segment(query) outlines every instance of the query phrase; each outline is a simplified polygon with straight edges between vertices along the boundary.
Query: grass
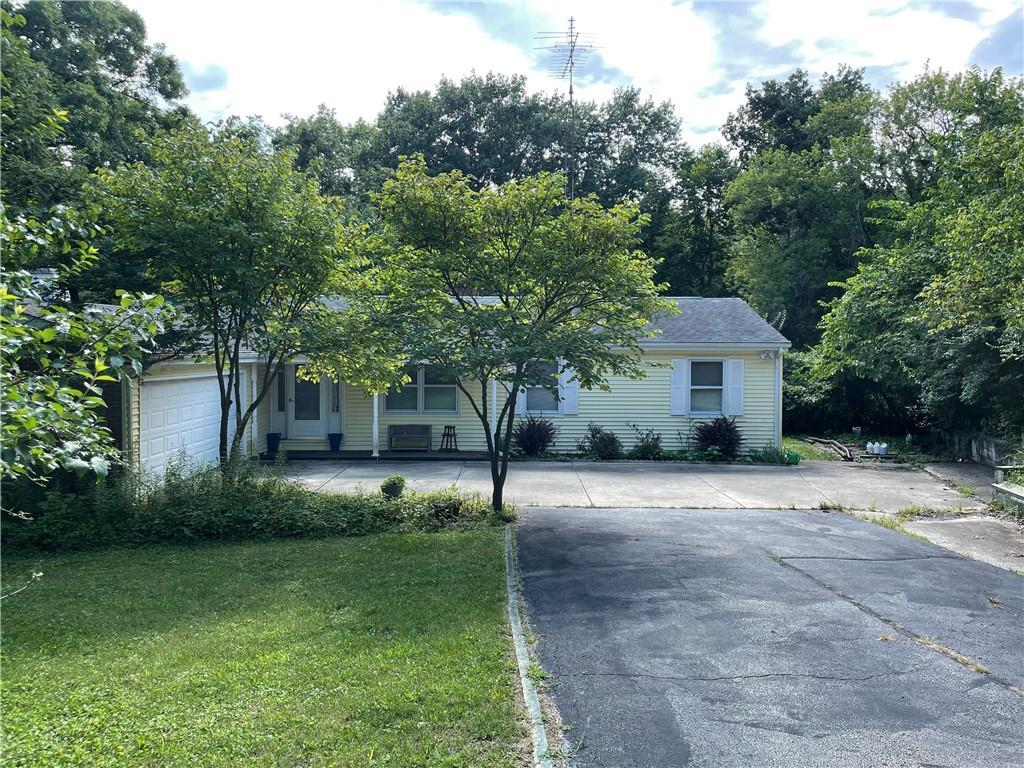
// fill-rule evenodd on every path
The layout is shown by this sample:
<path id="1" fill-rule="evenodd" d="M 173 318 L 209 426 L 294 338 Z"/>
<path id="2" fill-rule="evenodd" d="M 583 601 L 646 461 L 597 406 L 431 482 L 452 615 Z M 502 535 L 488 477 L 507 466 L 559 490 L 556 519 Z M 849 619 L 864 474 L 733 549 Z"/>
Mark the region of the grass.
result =
<path id="1" fill-rule="evenodd" d="M 5 591 L 23 584 L 34 569 L 44 577 L 3 603 L 3 735 L 5 764 L 23 766 L 180 765 L 225 766 L 520 766 L 518 713 L 504 611 L 502 530 L 494 528 L 464 532 L 393 534 L 356 538 L 144 548 L 58 556 L 3 558 Z"/>
<path id="2" fill-rule="evenodd" d="M 782 446 L 784 450 L 798 453 L 802 460 L 815 460 L 834 461 L 838 460 L 838 456 L 832 451 L 815 444 L 792 437 L 783 437 Z"/>
<path id="3" fill-rule="evenodd" d="M 913 531 L 906 527 L 903 523 L 910 519 L 900 513 L 896 516 L 878 515 L 857 515 L 862 519 L 905 535 L 928 543 L 932 543 L 930 539 L 925 536 Z"/>

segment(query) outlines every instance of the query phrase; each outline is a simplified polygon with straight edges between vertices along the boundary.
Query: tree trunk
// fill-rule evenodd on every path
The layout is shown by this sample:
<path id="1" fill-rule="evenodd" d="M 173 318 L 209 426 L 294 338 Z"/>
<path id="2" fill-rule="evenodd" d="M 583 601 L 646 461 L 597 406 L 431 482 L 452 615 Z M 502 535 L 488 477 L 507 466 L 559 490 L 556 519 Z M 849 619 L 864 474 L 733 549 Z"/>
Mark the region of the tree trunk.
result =
<path id="1" fill-rule="evenodd" d="M 503 505 L 503 487 L 505 478 L 500 470 L 499 463 L 498 447 L 496 443 L 491 453 L 490 460 L 492 480 L 492 507 L 495 511 L 500 512 Z"/>
<path id="2" fill-rule="evenodd" d="M 222 466 L 228 464 L 229 455 L 228 436 L 231 401 L 229 397 L 228 401 L 221 400 L 220 428 L 219 433 L 219 449 L 218 454 L 219 460 Z"/>

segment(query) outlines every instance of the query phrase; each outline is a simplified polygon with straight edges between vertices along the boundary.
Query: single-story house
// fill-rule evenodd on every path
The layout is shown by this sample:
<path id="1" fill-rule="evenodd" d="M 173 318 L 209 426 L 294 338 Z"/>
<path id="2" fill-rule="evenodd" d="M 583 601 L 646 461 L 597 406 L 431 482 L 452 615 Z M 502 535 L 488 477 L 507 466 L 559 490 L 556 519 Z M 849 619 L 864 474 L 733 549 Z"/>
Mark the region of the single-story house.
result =
<path id="1" fill-rule="evenodd" d="M 550 418 L 559 430 L 554 450 L 572 452 L 591 421 L 616 433 L 627 449 L 633 444 L 636 429 L 661 432 L 665 448 L 685 447 L 693 424 L 724 414 L 735 417 L 748 449 L 781 444 L 782 394 L 782 357 L 790 342 L 739 298 L 671 297 L 681 312 L 651 322 L 659 335 L 642 340 L 645 379 L 611 378 L 609 391 L 580 389 L 568 370 L 561 371 L 558 397 L 545 388 L 529 388 L 517 397 L 516 415 L 537 414 Z M 445 427 L 453 428 L 460 451 L 485 451 L 484 431 L 468 401 L 445 372 L 422 366 L 410 367 L 411 384 L 383 395 L 368 395 L 347 382 L 304 380 L 296 375 L 302 359 L 288 363 L 258 410 L 243 443 L 250 454 L 266 453 L 269 434 L 280 435 L 280 448 L 289 451 L 329 451 L 329 435 L 339 435 L 342 455 L 371 457 L 396 451 L 441 450 Z M 200 460 L 217 458 L 220 396 L 213 367 L 184 359 L 152 365 L 140 381 L 126 381 L 110 398 L 110 423 L 127 455 L 143 468 L 158 472 L 180 451 Z M 255 382 L 263 370 L 261 361 L 252 355 L 244 361 L 243 391 L 251 403 Z"/>

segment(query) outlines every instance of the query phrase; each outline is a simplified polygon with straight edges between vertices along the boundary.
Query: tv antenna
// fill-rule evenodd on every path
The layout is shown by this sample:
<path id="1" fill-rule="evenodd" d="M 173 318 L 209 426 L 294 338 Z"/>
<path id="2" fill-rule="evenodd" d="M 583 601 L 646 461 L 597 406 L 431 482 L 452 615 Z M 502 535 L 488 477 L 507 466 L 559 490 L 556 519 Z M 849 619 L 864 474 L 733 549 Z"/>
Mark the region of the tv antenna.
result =
<path id="1" fill-rule="evenodd" d="M 575 18 L 570 16 L 566 32 L 539 33 L 536 38 L 548 42 L 538 48 L 548 52 L 546 64 L 547 73 L 553 77 L 568 80 L 569 107 L 570 117 L 567 143 L 568 151 L 567 165 L 568 195 L 570 200 L 574 199 L 576 183 L 576 149 L 575 145 L 576 123 L 576 113 L 574 95 L 574 77 L 576 68 L 582 65 L 596 49 L 591 36 L 581 33 L 576 26 Z"/>

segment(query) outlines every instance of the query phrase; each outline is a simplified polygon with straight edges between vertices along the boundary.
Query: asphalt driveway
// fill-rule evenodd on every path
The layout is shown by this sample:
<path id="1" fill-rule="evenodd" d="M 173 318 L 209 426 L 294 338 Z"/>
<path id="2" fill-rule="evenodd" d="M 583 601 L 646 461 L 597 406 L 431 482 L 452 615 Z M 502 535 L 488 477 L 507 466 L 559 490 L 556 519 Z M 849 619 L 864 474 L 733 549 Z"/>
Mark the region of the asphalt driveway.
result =
<path id="1" fill-rule="evenodd" d="M 520 565 L 528 618 L 539 640 L 537 652 L 553 683 L 551 694 L 569 730 L 569 765 L 617 767 L 727 766 L 933 766 L 993 768 L 1024 765 L 1024 578 L 849 516 L 821 511 L 537 508 L 526 510 L 518 535 Z"/>
<path id="2" fill-rule="evenodd" d="M 796 467 L 735 464 L 692 464 L 661 462 L 519 462 L 511 464 L 505 490 L 505 499 L 522 506 L 756 508 L 817 508 L 823 501 L 863 510 L 894 512 L 913 505 L 944 509 L 981 502 L 966 498 L 946 484 L 923 471 L 907 467 L 886 467 L 836 462 L 806 462 Z M 476 461 L 375 461 L 291 461 L 284 470 L 309 488 L 326 491 L 347 492 L 376 489 L 384 478 L 395 473 L 405 475 L 412 490 L 432 490 L 456 484 L 462 489 L 490 495 L 491 483 L 488 463 Z"/>

